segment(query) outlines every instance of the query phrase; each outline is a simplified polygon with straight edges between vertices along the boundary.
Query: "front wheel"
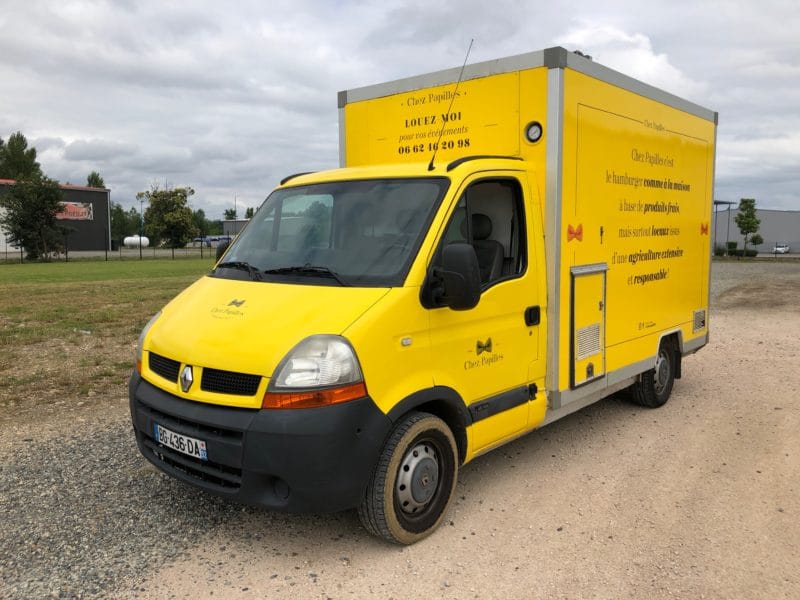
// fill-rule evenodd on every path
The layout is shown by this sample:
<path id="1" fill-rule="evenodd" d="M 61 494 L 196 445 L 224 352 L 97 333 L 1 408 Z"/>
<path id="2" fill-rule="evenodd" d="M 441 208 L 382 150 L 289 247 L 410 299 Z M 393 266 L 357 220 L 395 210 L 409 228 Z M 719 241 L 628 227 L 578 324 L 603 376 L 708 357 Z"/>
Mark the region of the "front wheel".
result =
<path id="1" fill-rule="evenodd" d="M 411 544 L 427 536 L 435 530 L 443 519 L 453 494 L 457 478 L 458 458 L 456 443 L 448 426 L 436 416 L 426 413 L 411 413 L 396 425 L 384 447 L 363 499 L 358 509 L 359 518 L 368 531 L 389 541 L 401 544 Z"/>
<path id="2" fill-rule="evenodd" d="M 639 379 L 631 388 L 634 401 L 643 406 L 650 408 L 656 408 L 665 404 L 669 398 L 674 384 L 677 363 L 676 352 L 671 344 L 666 341 L 660 345 L 654 368 L 640 375 Z"/>

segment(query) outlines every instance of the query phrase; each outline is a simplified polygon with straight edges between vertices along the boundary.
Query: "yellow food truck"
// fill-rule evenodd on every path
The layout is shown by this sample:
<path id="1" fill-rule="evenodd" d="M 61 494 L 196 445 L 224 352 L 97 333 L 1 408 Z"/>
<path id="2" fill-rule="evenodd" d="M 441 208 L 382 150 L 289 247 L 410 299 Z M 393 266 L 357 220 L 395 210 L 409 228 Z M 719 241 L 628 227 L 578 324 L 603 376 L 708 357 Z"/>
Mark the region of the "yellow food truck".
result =
<path id="1" fill-rule="evenodd" d="M 667 402 L 683 358 L 708 343 L 710 240 L 717 114 L 561 48 L 550 49 L 343 92 L 339 95 L 341 169 L 288 176 L 270 195 L 213 269 L 164 307 L 142 330 L 130 386 L 130 406 L 138 447 L 146 458 L 165 473 L 209 492 L 253 505 L 294 512 L 329 512 L 355 508 L 369 532 L 404 545 L 429 535 L 443 520 L 454 492 L 459 467 L 485 452 L 625 388 L 639 405 L 656 408 Z"/>

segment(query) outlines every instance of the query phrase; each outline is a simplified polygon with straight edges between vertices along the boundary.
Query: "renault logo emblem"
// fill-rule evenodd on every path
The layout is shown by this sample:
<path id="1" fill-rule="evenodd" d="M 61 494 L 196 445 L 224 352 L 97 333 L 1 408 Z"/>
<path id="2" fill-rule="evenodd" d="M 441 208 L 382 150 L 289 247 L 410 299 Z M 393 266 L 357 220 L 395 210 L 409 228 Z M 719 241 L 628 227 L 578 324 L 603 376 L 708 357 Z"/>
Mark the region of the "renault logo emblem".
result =
<path id="1" fill-rule="evenodd" d="M 184 393 L 188 392 L 192 385 L 193 381 L 193 371 L 191 365 L 186 365 L 183 370 L 180 376 L 180 382 L 181 388 Z"/>

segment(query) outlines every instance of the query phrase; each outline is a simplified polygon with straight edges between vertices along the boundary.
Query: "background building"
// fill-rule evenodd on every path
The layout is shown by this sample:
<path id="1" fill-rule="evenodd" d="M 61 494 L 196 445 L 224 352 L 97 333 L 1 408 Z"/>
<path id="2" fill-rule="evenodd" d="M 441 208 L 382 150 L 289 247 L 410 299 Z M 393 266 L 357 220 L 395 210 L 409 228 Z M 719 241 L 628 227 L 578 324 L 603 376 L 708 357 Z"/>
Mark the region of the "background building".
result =
<path id="1" fill-rule="evenodd" d="M 789 244 L 792 254 L 800 253 L 800 211 L 792 211 L 761 209 L 756 208 L 756 217 L 761 221 L 758 233 L 764 238 L 764 243 L 755 248 L 760 252 L 771 252 L 777 242 Z M 716 203 L 713 222 L 714 232 L 714 245 L 725 245 L 727 241 L 737 241 L 739 249 L 743 248 L 744 238 L 741 234 L 735 220 L 738 210 L 737 211 L 738 201 L 727 206 L 723 203 Z M 751 247 L 749 241 L 747 247 Z"/>
<path id="2" fill-rule="evenodd" d="M 62 192 L 62 210 L 57 216 L 60 225 L 67 230 L 65 240 L 68 251 L 91 250 L 102 251 L 110 249 L 110 189 L 93 188 L 66 184 L 59 186 Z M 0 229 L 0 252 L 11 251 L 8 245 L 6 232 Z M 16 183 L 12 180 L 0 180 L 0 194 L 8 187 Z"/>
<path id="3" fill-rule="evenodd" d="M 234 220 L 222 220 L 223 231 L 223 235 L 228 236 L 235 236 L 239 234 L 244 227 L 249 221 L 249 219 L 238 219 Z"/>

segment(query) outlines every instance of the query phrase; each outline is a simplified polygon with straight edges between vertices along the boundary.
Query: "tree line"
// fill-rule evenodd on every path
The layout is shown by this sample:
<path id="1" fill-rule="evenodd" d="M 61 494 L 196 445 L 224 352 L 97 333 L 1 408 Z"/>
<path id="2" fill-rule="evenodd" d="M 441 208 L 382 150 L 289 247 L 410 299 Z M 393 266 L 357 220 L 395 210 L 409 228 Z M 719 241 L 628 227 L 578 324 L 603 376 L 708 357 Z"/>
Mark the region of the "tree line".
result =
<path id="1" fill-rule="evenodd" d="M 63 246 L 64 233 L 58 224 L 55 216 L 60 209 L 62 196 L 58 182 L 45 176 L 36 158 L 36 148 L 28 148 L 27 141 L 21 131 L 11 135 L 7 142 L 0 138 L 0 179 L 14 180 L 17 184 L 6 186 L 6 193 L 0 193 L 0 206 L 3 210 L 0 221 L 11 244 L 24 247 L 29 259 L 35 260 L 48 257 L 50 253 L 59 251 Z"/>
<path id="2" fill-rule="evenodd" d="M 47 260 L 52 255 L 63 251 L 65 238 L 70 229 L 59 222 L 56 216 L 61 210 L 63 197 L 59 182 L 46 176 L 37 160 L 37 149 L 28 146 L 27 138 L 20 132 L 15 132 L 6 141 L 0 138 L 0 178 L 16 182 L 0 190 L 0 223 L 10 244 L 24 248 L 29 260 Z M 190 187 L 163 189 L 154 186 L 149 190 L 138 193 L 137 200 L 148 204 L 143 216 L 133 207 L 126 212 L 120 204 L 112 202 L 110 207 L 111 239 L 121 244 L 125 236 L 143 234 L 150 238 L 153 244 L 175 248 L 183 246 L 197 236 L 203 237 L 222 233 L 222 222 L 209 220 L 202 209 L 192 210 L 187 203 L 194 192 Z M 104 180 L 96 170 L 87 175 L 86 187 L 105 188 Z M 235 211 L 226 211 L 225 218 L 236 218 Z M 252 215 L 253 209 L 248 209 L 248 217 Z"/>

